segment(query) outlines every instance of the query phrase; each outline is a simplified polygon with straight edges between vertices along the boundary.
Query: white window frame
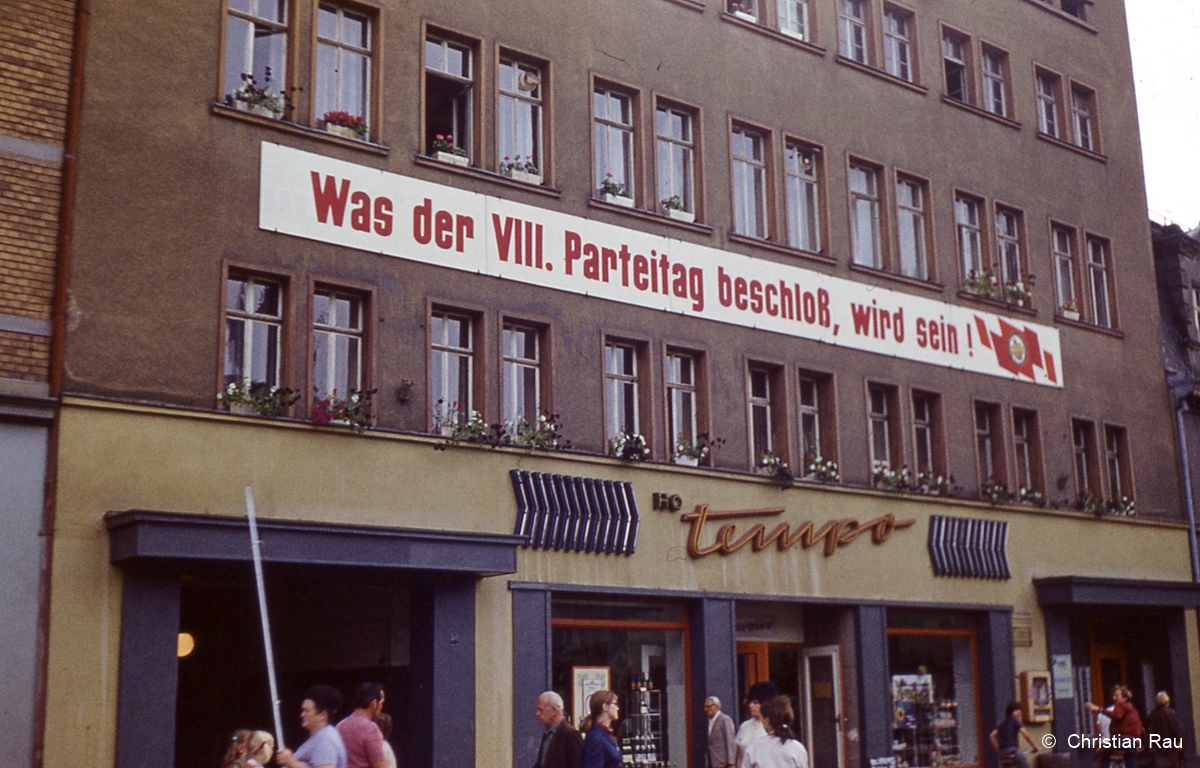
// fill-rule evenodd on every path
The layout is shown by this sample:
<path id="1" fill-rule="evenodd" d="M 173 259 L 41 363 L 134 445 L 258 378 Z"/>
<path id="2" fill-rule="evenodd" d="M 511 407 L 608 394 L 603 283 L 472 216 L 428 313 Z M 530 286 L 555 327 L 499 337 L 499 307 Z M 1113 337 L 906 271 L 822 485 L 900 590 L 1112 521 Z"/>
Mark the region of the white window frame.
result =
<path id="1" fill-rule="evenodd" d="M 782 33 L 804 41 L 810 41 L 809 10 L 809 0 L 778 0 L 777 8 L 778 14 L 779 28 Z"/>
<path id="2" fill-rule="evenodd" d="M 881 269 L 883 265 L 882 230 L 880 213 L 882 204 L 879 181 L 881 171 L 876 167 L 852 162 L 849 167 L 849 177 L 852 259 L 855 264 Z"/>
<path id="3" fill-rule="evenodd" d="M 862 64 L 869 64 L 869 49 L 867 23 L 867 0 L 838 0 L 839 48 L 839 55 Z"/>
<path id="4" fill-rule="evenodd" d="M 997 206 L 995 213 L 995 228 L 996 232 L 998 277 L 1002 283 L 1024 282 L 1021 236 L 1021 214 L 1013 209 Z"/>
<path id="5" fill-rule="evenodd" d="M 1094 98 L 1094 91 L 1078 84 L 1072 84 L 1071 89 L 1072 104 L 1073 138 L 1074 143 L 1081 148 L 1090 151 L 1096 151 L 1095 120 L 1093 112 Z"/>
<path id="6" fill-rule="evenodd" d="M 926 184 L 922 181 L 911 177 L 901 176 L 896 181 L 897 237 L 899 272 L 903 275 L 921 280 L 929 280 L 928 258 L 928 243 L 926 217 Z"/>
<path id="7" fill-rule="evenodd" d="M 282 280 L 231 272 L 227 277 L 225 319 L 226 330 L 223 380 L 226 386 L 239 381 L 248 381 L 250 386 L 276 387 L 280 382 L 285 293 L 285 288 Z M 276 312 L 264 312 L 251 304 L 258 287 L 274 287 L 276 294 Z M 231 304 L 230 291 L 233 283 L 239 284 L 243 309 Z M 240 361 L 231 359 L 231 347 L 236 341 L 241 347 Z M 231 327 L 234 322 L 240 324 L 242 331 L 236 335 Z M 255 368 L 260 368 L 265 375 L 260 378 L 255 375 Z M 236 370 L 231 372 L 231 363 L 236 363 Z M 261 357 L 261 364 L 255 361 Z"/>
<path id="8" fill-rule="evenodd" d="M 1055 270 L 1055 285 L 1059 308 L 1070 302 L 1078 302 L 1076 293 L 1074 273 L 1075 268 L 1074 259 L 1074 244 L 1075 234 L 1073 230 L 1061 225 L 1052 225 L 1051 230 L 1051 238 L 1052 258 Z"/>
<path id="9" fill-rule="evenodd" d="M 337 341 L 342 340 L 348 345 L 348 354 L 345 359 L 347 391 L 337 391 L 337 396 L 342 399 L 348 398 L 352 391 L 363 389 L 363 352 L 366 341 L 365 330 L 366 299 L 363 295 L 332 287 L 317 287 L 313 293 L 313 313 L 311 321 L 313 348 L 312 389 L 316 398 L 323 398 L 331 395 L 340 388 L 327 386 L 331 382 L 337 385 L 339 358 Z M 325 371 L 319 374 L 317 368 L 319 339 L 325 339 L 332 352 L 326 355 Z M 330 319 L 326 322 L 317 322 L 317 301 L 319 296 L 330 302 Z M 352 306 L 350 319 L 344 321 L 333 311 L 343 300 Z"/>
<path id="10" fill-rule="evenodd" d="M 372 88 L 374 21 L 371 15 L 329 3 L 320 3 L 318 7 L 317 40 L 317 58 L 314 66 L 316 85 L 314 115 L 320 119 L 329 111 L 346 111 L 352 116 L 360 116 L 369 127 L 371 123 Z M 343 40 L 346 33 L 346 19 L 348 15 L 361 20 L 367 47 Z M 333 98 L 322 96 L 323 50 L 332 51 Z M 360 91 L 351 97 L 345 80 L 355 60 L 362 62 Z M 321 14 L 331 12 L 335 15 L 336 39 L 320 36 Z"/>
<path id="11" fill-rule="evenodd" d="M 925 392 L 913 391 L 912 396 L 913 413 L 914 461 L 916 473 L 927 472 L 934 473 L 937 460 L 935 453 L 935 445 L 934 396 Z M 927 461 L 922 462 L 922 453 Z"/>
<path id="12" fill-rule="evenodd" d="M 1024 488 L 1035 489 L 1034 479 L 1033 450 L 1033 429 L 1036 425 L 1030 423 L 1035 421 L 1032 413 L 1014 408 L 1012 417 L 1013 425 L 1013 442 L 1015 461 L 1015 477 L 1016 489 Z"/>
<path id="13" fill-rule="evenodd" d="M 611 440 L 623 431 L 627 434 L 640 434 L 640 384 L 639 380 L 640 354 L 639 345 L 631 342 L 611 340 L 605 342 L 604 357 L 605 412 L 606 420 L 606 439 Z M 623 361 L 626 352 L 630 363 L 629 369 L 624 368 Z"/>
<path id="14" fill-rule="evenodd" d="M 611 174 L 614 182 L 623 185 L 626 198 L 636 199 L 635 171 L 635 155 L 634 96 L 628 92 L 597 83 L 593 90 L 593 128 L 595 160 L 595 188 L 599 191 L 604 180 Z M 617 114 L 613 115 L 614 104 Z"/>
<path id="15" fill-rule="evenodd" d="M 819 180 L 819 153 L 817 149 L 794 141 L 788 141 L 785 150 L 785 193 L 787 209 L 788 241 L 791 247 L 815 253 L 821 251 L 821 198 Z"/>
<path id="16" fill-rule="evenodd" d="M 282 19 L 275 19 L 258 13 L 258 7 L 270 8 L 276 0 L 248 0 L 250 13 L 234 9 L 228 0 L 225 5 L 226 46 L 224 68 L 224 95 L 228 97 L 244 86 L 242 74 L 249 74 L 255 78 L 257 87 L 267 87 L 265 76 L 269 67 L 271 75 L 270 92 L 277 96 L 282 94 L 287 84 L 288 47 L 290 43 L 290 4 L 283 3 Z M 234 35 L 230 34 L 233 30 L 233 20 L 251 25 L 251 30 L 239 47 Z M 265 38 L 278 36 L 282 41 L 279 49 L 266 51 L 260 57 L 258 49 Z M 256 32 L 260 28 L 271 31 L 271 35 L 261 35 Z M 229 66 L 235 62 L 241 62 L 235 66 Z"/>
<path id="17" fill-rule="evenodd" d="M 1090 236 L 1086 238 L 1088 269 L 1088 283 L 1092 322 L 1099 326 L 1110 328 L 1114 326 L 1111 302 L 1111 290 L 1108 266 L 1108 242 L 1099 238 Z"/>
<path id="18" fill-rule="evenodd" d="M 545 175 L 543 80 L 544 68 L 509 56 L 501 56 L 497 72 L 497 156 L 498 168 L 504 170 L 511 164 L 524 171 L 527 162 L 532 162 L 538 170 L 537 176 Z M 506 69 L 511 72 L 511 82 L 504 82 Z"/>
<path id="19" fill-rule="evenodd" d="M 517 424 L 523 418 L 531 425 L 536 424 L 543 409 L 542 400 L 542 329 L 535 326 L 516 322 L 504 322 L 501 335 L 502 355 L 502 417 L 506 423 Z M 531 413 L 525 407 L 531 394 L 528 390 L 529 382 L 526 378 L 532 373 L 532 392 L 533 408 Z M 527 345 L 523 355 L 520 346 L 520 338 L 532 339 L 532 352 Z"/>
<path id="20" fill-rule="evenodd" d="M 942 35 L 942 54 L 946 91 L 947 97 L 962 103 L 971 103 L 970 71 L 967 59 L 967 50 L 970 44 L 969 39 L 956 32 L 946 29 Z M 961 90 L 960 95 L 955 95 L 952 82 L 957 81 Z"/>
<path id="21" fill-rule="evenodd" d="M 999 51 L 985 46 L 982 51 L 981 60 L 981 67 L 983 82 L 984 100 L 984 107 L 988 112 L 1001 117 L 1009 118 L 1006 66 L 1007 55 Z"/>
<path id="22" fill-rule="evenodd" d="M 983 248 L 982 225 L 981 217 L 982 202 L 974 197 L 959 193 L 955 199 L 955 217 L 963 279 L 970 280 L 973 276 L 977 278 L 982 277 L 987 268 Z"/>
<path id="23" fill-rule="evenodd" d="M 774 452 L 772 394 L 772 371 L 763 367 L 750 367 L 747 376 L 747 391 L 752 458 L 756 464 L 759 457 L 765 454 Z M 764 428 L 760 443 L 758 426 L 760 419 Z M 756 385 L 760 380 L 762 384 L 762 394 L 756 394 Z"/>
<path id="24" fill-rule="evenodd" d="M 451 121 L 454 144 L 466 152 L 469 162 L 473 152 L 474 128 L 474 98 L 476 69 L 475 62 L 475 51 L 470 45 L 449 39 L 431 31 L 426 37 L 425 84 L 426 90 L 431 75 L 436 79 L 444 79 L 461 87 L 463 91 L 454 98 L 455 105 Z M 460 53 L 465 63 L 465 75 L 461 72 L 452 72 L 449 68 L 450 57 L 447 53 L 452 49 Z M 428 52 L 431 47 L 438 48 L 441 67 L 432 66 Z M 432 145 L 437 136 L 428 134 L 425 138 L 427 147 Z M 428 126 L 429 116 L 427 112 L 423 117 L 424 124 Z M 429 109 L 427 96 L 425 110 Z"/>
<path id="25" fill-rule="evenodd" d="M 1130 490 L 1126 486 L 1124 472 L 1128 458 L 1125 454 L 1125 442 L 1127 435 L 1124 428 L 1113 425 L 1103 425 L 1105 445 L 1105 455 L 1108 475 L 1110 499 L 1115 501 L 1128 494 Z"/>
<path id="26" fill-rule="evenodd" d="M 977 454 L 977 458 L 979 462 L 980 476 L 982 482 L 994 482 L 998 480 L 997 473 L 998 468 L 997 461 L 998 448 L 997 443 L 998 425 L 994 423 L 994 416 L 997 410 L 994 404 L 981 401 L 975 401 L 975 431 Z"/>
<path id="27" fill-rule="evenodd" d="M 884 34 L 885 72 L 908 82 L 914 82 L 914 71 L 912 59 L 911 30 L 913 19 L 911 14 L 888 5 L 884 10 Z"/>
<path id="28" fill-rule="evenodd" d="M 698 356 L 691 353 L 671 350 L 667 352 L 665 359 L 665 378 L 667 394 L 667 414 L 668 428 L 671 442 L 670 451 L 674 454 L 677 442 L 682 438 L 695 443 L 697 433 L 699 396 L 698 381 Z"/>
<path id="29" fill-rule="evenodd" d="M 872 472 L 882 469 L 892 469 L 891 402 L 891 392 L 889 387 L 883 385 L 872 384 L 868 386 L 868 411 L 869 445 Z"/>
<path id="30" fill-rule="evenodd" d="M 734 209 L 734 230 L 737 234 L 766 239 L 769 235 L 769 226 L 767 212 L 767 172 L 766 151 L 767 135 L 757 130 L 739 125 L 734 125 L 731 131 L 731 157 Z"/>
<path id="31" fill-rule="evenodd" d="M 810 458 L 823 458 L 821 446 L 821 408 L 823 399 L 821 395 L 821 382 L 814 377 L 801 373 L 798 380 L 799 435 L 802 459 L 806 461 Z"/>
<path id="32" fill-rule="evenodd" d="M 1073 453 L 1076 476 L 1076 486 L 1077 494 L 1081 496 L 1090 490 L 1089 464 L 1091 463 L 1091 448 L 1088 427 L 1091 423 L 1076 419 L 1072 419 L 1072 437 Z"/>
<path id="33" fill-rule="evenodd" d="M 1059 138 L 1058 109 L 1059 102 L 1058 93 L 1060 80 L 1058 76 L 1044 72 L 1038 71 L 1035 78 L 1036 84 L 1038 115 L 1038 128 L 1040 132 L 1053 138 Z"/>
<path id="34" fill-rule="evenodd" d="M 441 426 L 443 432 L 448 433 L 455 422 L 468 419 L 475 408 L 474 396 L 475 382 L 475 353 L 476 331 L 474 318 L 467 314 L 450 310 L 436 309 L 431 312 L 430 333 L 430 402 L 436 424 Z M 451 391 L 452 371 L 454 364 L 464 360 L 466 364 L 465 403 L 459 399 L 459 394 Z M 450 331 L 451 326 L 448 320 L 460 323 L 466 328 L 466 341 L 463 345 L 451 338 Z M 443 331 L 439 337 L 436 332 L 439 327 Z"/>
<path id="35" fill-rule="evenodd" d="M 658 190 L 659 204 L 675 195 L 680 197 L 685 212 L 696 213 L 695 188 L 695 170 L 696 142 L 694 116 L 691 111 L 663 104 L 656 107 L 656 131 L 658 174 Z M 680 130 L 676 131 L 673 124 L 677 118 Z"/>

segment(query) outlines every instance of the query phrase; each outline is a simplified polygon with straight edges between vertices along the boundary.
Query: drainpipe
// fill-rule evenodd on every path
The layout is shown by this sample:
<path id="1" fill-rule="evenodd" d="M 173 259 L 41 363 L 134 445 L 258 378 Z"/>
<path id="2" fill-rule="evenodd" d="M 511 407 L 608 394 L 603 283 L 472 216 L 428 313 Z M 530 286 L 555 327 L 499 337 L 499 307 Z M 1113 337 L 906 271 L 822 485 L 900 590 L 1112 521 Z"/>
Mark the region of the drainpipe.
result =
<path id="1" fill-rule="evenodd" d="M 1183 414 L 1188 411 L 1187 398 L 1180 398 L 1176 412 L 1177 432 L 1179 441 L 1185 496 L 1185 504 L 1187 516 L 1193 583 L 1200 583 L 1200 553 L 1198 549 L 1195 514 L 1187 442 L 1183 418 Z"/>

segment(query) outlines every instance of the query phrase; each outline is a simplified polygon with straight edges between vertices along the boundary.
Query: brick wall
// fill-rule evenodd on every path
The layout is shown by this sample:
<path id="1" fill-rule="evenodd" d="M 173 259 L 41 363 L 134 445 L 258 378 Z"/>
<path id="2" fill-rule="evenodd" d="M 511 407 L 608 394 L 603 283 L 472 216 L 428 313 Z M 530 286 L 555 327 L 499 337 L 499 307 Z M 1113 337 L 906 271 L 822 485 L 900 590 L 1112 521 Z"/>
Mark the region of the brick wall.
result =
<path id="1" fill-rule="evenodd" d="M 30 140 L 60 145 L 64 142 L 74 20 L 73 2 L 66 0 L 6 0 L 3 4 L 4 23 L 0 25 L 0 133 Z"/>

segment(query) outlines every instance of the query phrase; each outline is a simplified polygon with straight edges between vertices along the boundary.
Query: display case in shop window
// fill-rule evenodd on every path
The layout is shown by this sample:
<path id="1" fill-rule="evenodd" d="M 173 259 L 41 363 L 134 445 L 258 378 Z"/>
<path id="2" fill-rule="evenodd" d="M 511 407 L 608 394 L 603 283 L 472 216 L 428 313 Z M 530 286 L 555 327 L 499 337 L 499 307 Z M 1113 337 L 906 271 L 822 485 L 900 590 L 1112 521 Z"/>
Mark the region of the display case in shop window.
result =
<path id="1" fill-rule="evenodd" d="M 639 675 L 631 682 L 627 712 L 623 712 L 621 743 L 623 763 L 650 768 L 673 768 L 675 763 L 666 761 L 663 736 L 662 692 L 654 687 L 648 675 Z"/>
<path id="2" fill-rule="evenodd" d="M 895 675 L 893 679 L 893 751 L 896 761 L 896 768 L 948 768 L 962 765 L 959 744 L 958 701 L 947 698 L 938 698 L 931 675 Z"/>

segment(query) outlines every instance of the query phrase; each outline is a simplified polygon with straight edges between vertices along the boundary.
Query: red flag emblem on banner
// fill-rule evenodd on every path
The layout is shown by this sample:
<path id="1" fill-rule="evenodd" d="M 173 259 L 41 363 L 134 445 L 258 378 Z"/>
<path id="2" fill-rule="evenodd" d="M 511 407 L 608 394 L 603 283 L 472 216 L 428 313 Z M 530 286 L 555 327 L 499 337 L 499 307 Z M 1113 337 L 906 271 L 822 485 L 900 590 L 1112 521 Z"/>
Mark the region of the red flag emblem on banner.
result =
<path id="1" fill-rule="evenodd" d="M 1027 327 L 1020 329 L 1001 318 L 997 320 L 1000 328 L 998 333 L 989 329 L 982 318 L 976 315 L 975 320 L 980 339 L 984 346 L 993 350 L 999 366 L 1015 375 L 1022 376 L 1036 381 L 1035 368 L 1042 368 L 1051 381 L 1057 380 L 1053 356 L 1041 350 L 1037 332 Z"/>

